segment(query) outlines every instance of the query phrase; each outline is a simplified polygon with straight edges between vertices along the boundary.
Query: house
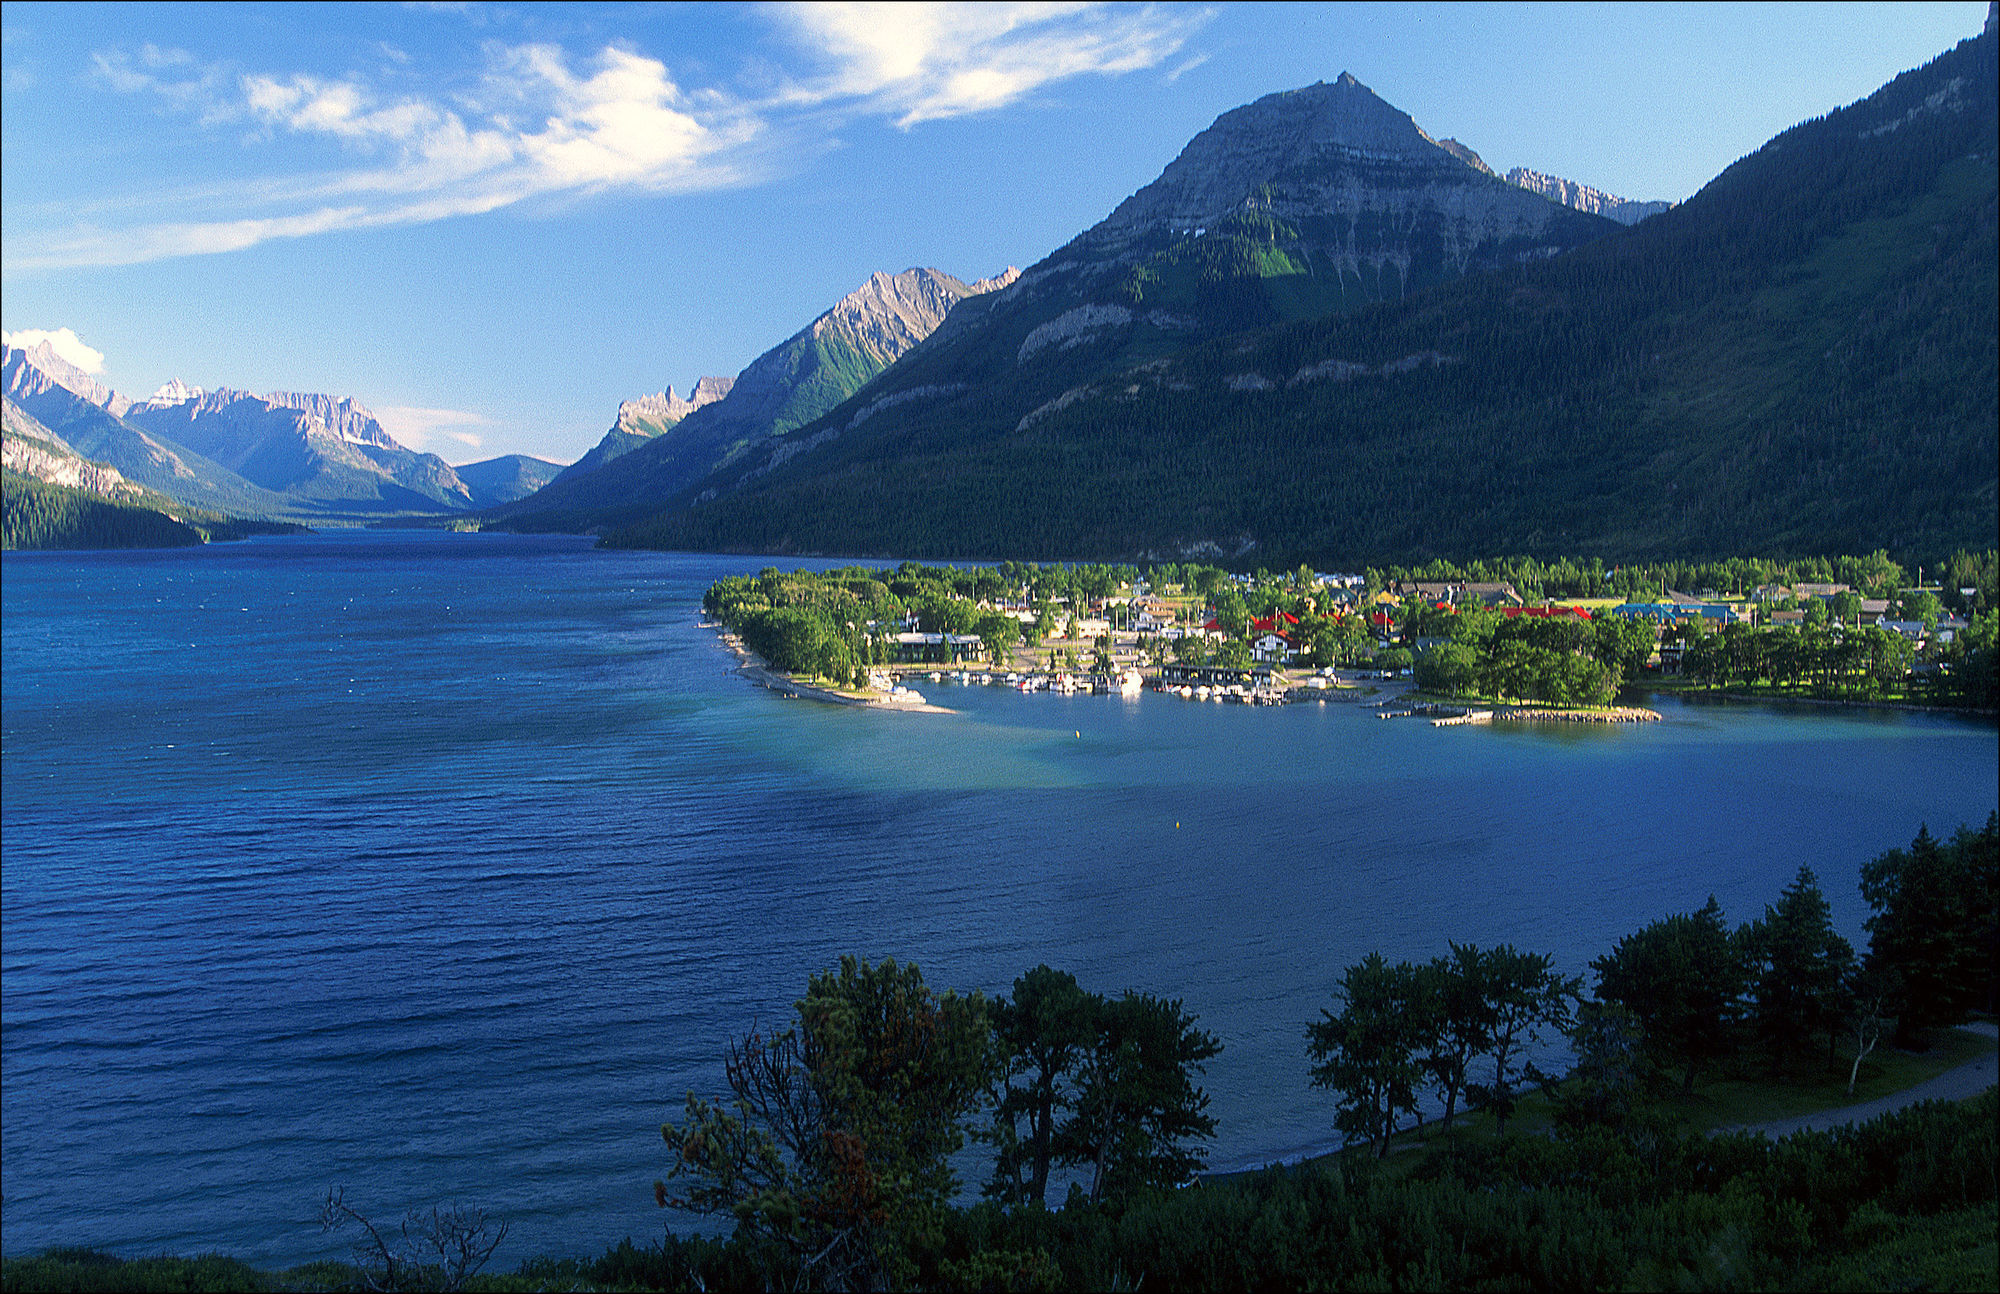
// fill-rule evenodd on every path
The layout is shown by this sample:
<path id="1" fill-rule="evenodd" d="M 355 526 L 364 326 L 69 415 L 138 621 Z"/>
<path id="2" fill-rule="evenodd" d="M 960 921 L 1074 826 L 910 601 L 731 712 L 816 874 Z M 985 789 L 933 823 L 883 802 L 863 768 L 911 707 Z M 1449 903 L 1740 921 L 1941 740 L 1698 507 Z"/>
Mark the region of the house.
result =
<path id="1" fill-rule="evenodd" d="M 1524 604 L 1524 600 L 1510 582 L 1468 582 L 1463 585 L 1462 601 L 1476 601 L 1489 606 L 1519 606 Z"/>
<path id="2" fill-rule="evenodd" d="M 1792 587 L 1793 594 L 1800 599 L 1809 597 L 1829 598 L 1841 593 L 1850 592 L 1852 586 L 1842 583 L 1825 583 L 1797 582 Z"/>
<path id="3" fill-rule="evenodd" d="M 907 662 L 928 662 L 932 663 L 955 662 L 969 658 L 976 660 L 980 656 L 983 642 L 977 635 L 906 631 L 895 635 L 898 659 Z"/>
<path id="4" fill-rule="evenodd" d="M 1300 618 L 1278 610 L 1272 616 L 1263 618 L 1253 618 L 1250 624 L 1250 629 L 1253 634 L 1262 633 L 1272 633 L 1285 634 L 1298 625 Z"/>
<path id="5" fill-rule="evenodd" d="M 1273 664 L 1283 664 L 1291 659 L 1293 652 L 1292 640 L 1283 632 L 1267 631 L 1252 640 L 1252 658 L 1260 663 Z"/>

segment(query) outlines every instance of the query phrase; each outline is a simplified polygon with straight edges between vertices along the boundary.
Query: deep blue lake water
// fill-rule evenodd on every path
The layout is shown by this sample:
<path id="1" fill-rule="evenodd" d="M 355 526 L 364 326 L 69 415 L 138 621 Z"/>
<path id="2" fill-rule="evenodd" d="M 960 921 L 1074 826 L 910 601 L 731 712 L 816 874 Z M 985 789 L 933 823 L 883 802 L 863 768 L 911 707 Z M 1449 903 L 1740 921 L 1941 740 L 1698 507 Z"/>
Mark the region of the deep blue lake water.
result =
<path id="1" fill-rule="evenodd" d="M 931 984 L 996 992 L 1042 961 L 1103 992 L 1131 987 L 1180 997 L 1226 1045 L 1205 1076 L 1220 1128 L 1212 1164 L 1237 1168 L 1330 1147 L 1331 1099 L 1307 1087 L 1303 1035 L 1345 965 L 1369 953 L 1427 959 L 1452 939 L 1550 952 L 1571 973 L 1652 918 L 1719 898 L 1733 924 L 1757 916 L 1804 862 L 1817 870 L 1844 934 L 1863 943 L 1858 866 L 1928 824 L 1940 835 L 1995 808 L 2000 742 L 1993 724 L 1926 714 L 1655 701 L 1668 722 L 1634 727 L 1437 729 L 1343 704 L 1258 708 L 926 686 L 955 715 L 881 714 L 786 700 L 746 684 L 696 611 L 711 580 L 768 564 L 758 559 L 597 552 L 574 538 L 335 533 L 166 552 L 7 555 L 4 569 L 4 811 L 0 816 L 0 1172 L 8 1253 L 79 1242 L 129 1253 L 223 1251 L 263 1265 L 345 1253 L 312 1222 L 329 1186 L 380 1219 L 451 1198 L 484 1206 L 513 1223 L 507 1254 L 592 1252 L 663 1226 L 649 1189 L 666 1164 L 657 1129 L 690 1088 L 719 1095 L 723 1044 L 756 1023 L 781 1023 L 810 975 L 846 954 L 917 961 Z"/>

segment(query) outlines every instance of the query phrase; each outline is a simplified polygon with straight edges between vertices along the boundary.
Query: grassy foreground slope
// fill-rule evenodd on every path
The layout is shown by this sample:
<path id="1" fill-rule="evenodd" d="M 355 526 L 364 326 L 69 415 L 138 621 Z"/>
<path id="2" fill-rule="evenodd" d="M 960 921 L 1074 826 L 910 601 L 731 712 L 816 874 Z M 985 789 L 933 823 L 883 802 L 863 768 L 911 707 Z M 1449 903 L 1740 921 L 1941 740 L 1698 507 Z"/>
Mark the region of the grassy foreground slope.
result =
<path id="1" fill-rule="evenodd" d="M 1924 554 L 1989 543 L 1996 527 L 2000 352 L 1995 35 L 1988 33 L 1895 80 L 1866 100 L 1783 133 L 1676 209 L 1554 259 L 1440 286 L 1405 301 L 1224 338 L 1109 378 L 1087 376 L 1086 344 L 1075 351 L 1076 383 L 1024 413 L 994 375 L 976 374 L 960 394 L 913 401 L 854 424 L 854 401 L 794 435 L 836 429 L 824 444 L 768 471 L 718 476 L 665 513 L 611 533 L 611 544 L 707 550 L 1069 559 L 1222 555 L 1274 566 L 1300 560 L 1413 560 L 1468 551 L 1598 551 L 1609 557 L 1873 550 Z M 943 349 L 910 357 L 937 392 L 958 380 Z"/>

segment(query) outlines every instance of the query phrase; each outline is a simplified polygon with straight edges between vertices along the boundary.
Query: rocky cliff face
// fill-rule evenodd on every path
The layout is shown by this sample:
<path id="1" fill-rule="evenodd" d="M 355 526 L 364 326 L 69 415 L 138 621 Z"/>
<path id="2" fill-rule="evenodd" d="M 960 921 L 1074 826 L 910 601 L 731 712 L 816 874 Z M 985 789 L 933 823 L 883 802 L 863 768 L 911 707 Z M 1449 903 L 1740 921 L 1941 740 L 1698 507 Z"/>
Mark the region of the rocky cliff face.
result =
<path id="1" fill-rule="evenodd" d="M 0 414 L 0 463 L 5 469 L 47 483 L 80 489 L 111 498 L 138 493 L 115 467 L 86 459 L 9 397 L 0 397 L 5 412 Z"/>
<path id="2" fill-rule="evenodd" d="M 1509 183 L 1544 196 L 1567 207 L 1596 214 L 1629 226 L 1670 208 L 1675 204 L 1665 201 L 1635 201 L 1604 193 L 1589 186 L 1517 166 L 1508 172 L 1506 178 Z"/>
<path id="3" fill-rule="evenodd" d="M 1011 285 L 1021 271 L 1011 266 L 1001 274 L 969 284 L 933 269 L 912 268 L 895 275 L 879 272 L 812 323 L 807 331 L 819 341 L 843 343 L 868 359 L 879 371 L 933 333 L 959 301 Z"/>
<path id="4" fill-rule="evenodd" d="M 665 391 L 621 402 L 613 429 L 643 436 L 659 434 L 698 409 L 726 396 L 734 383 L 734 378 L 706 376 L 698 380 L 689 397 L 683 399 L 670 385 Z"/>
<path id="5" fill-rule="evenodd" d="M 1439 146 L 1467 165 L 1488 176 L 1496 174 L 1474 150 L 1452 138 L 1448 138 L 1437 141 Z"/>
<path id="6" fill-rule="evenodd" d="M 592 472 L 664 433 L 698 409 L 725 397 L 734 385 L 734 378 L 706 376 L 699 379 L 687 398 L 680 397 L 671 385 L 661 392 L 621 402 L 613 426 L 588 453 L 535 488 Z M 492 502 L 510 502 L 536 492 L 530 489 L 509 499 Z"/>

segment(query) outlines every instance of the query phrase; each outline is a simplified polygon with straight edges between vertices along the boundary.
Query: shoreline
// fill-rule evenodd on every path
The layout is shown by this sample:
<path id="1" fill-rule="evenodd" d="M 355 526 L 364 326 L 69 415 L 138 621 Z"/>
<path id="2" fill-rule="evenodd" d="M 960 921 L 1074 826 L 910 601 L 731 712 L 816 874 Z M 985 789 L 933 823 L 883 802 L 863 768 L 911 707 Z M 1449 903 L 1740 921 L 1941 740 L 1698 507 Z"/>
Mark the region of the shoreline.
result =
<path id="1" fill-rule="evenodd" d="M 1973 716 L 1991 719 L 2000 718 L 2000 710 L 1978 707 L 1942 705 L 1900 701 L 1765 694 L 1724 688 L 1719 690 L 1646 687 L 1641 683 L 1636 690 L 1674 696 L 1684 701 L 1707 700 L 1727 700 L 1849 708 L 1863 708 Z"/>
<path id="2" fill-rule="evenodd" d="M 720 639 L 738 659 L 739 664 L 734 672 L 758 685 L 791 697 L 845 706 L 892 712 L 954 714 L 959 712 L 924 701 L 904 702 L 885 696 L 858 696 L 800 682 L 770 667 L 768 663 L 745 646 L 738 635 L 724 629 L 719 632 Z"/>

